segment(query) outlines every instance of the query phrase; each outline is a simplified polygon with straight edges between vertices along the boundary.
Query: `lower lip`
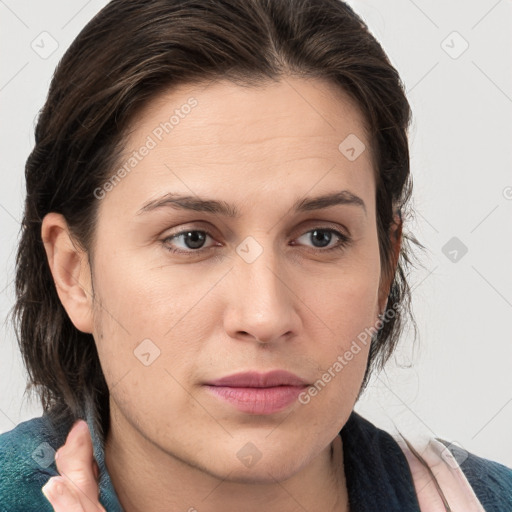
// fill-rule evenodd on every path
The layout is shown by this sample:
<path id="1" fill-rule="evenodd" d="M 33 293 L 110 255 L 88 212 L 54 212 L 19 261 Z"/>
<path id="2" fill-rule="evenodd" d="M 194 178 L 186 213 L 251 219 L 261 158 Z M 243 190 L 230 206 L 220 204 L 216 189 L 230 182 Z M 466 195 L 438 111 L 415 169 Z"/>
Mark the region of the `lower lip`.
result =
<path id="1" fill-rule="evenodd" d="M 307 386 L 279 386 L 266 388 L 242 387 L 231 387 L 206 385 L 206 388 L 218 397 L 228 402 L 241 411 L 246 413 L 263 415 L 270 414 L 283 410 L 293 403 Z"/>

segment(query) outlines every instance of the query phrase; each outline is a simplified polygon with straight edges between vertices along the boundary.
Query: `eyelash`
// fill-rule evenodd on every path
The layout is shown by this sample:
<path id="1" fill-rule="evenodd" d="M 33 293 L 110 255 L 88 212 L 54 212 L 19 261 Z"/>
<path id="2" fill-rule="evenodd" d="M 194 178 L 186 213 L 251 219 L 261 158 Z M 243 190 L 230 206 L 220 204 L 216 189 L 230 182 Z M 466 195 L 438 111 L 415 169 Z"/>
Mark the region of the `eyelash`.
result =
<path id="1" fill-rule="evenodd" d="M 198 232 L 203 233 L 213 239 L 213 235 L 208 230 L 202 229 L 188 229 L 172 235 L 162 240 L 165 249 L 172 253 L 187 256 L 194 256 L 214 248 L 211 247 L 185 251 L 172 248 L 165 242 L 169 241 L 191 232 Z M 319 226 L 306 231 L 302 236 L 316 230 L 319 231 L 330 232 L 337 236 L 340 240 L 335 246 L 327 249 L 316 248 L 310 249 L 315 253 L 330 253 L 333 251 L 340 251 L 345 249 L 351 242 L 350 237 L 332 228 L 323 227 Z"/>

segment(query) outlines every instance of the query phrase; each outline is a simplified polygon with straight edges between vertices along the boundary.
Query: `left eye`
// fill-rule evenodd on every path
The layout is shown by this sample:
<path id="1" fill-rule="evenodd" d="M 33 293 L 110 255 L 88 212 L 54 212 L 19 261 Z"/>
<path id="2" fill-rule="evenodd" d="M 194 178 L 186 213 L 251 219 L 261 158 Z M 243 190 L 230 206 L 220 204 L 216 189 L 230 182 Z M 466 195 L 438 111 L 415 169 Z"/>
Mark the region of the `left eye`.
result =
<path id="1" fill-rule="evenodd" d="M 308 240 L 321 245 L 315 247 L 315 250 L 320 250 L 321 252 L 325 252 L 331 250 L 344 248 L 348 244 L 349 240 L 347 236 L 340 232 L 331 228 L 316 228 L 309 231 L 297 239 L 298 240 L 304 237 L 308 237 Z M 338 242 L 334 246 L 321 250 L 325 247 L 333 240 L 333 235 L 338 238 Z"/>
<path id="2" fill-rule="evenodd" d="M 170 252 L 180 254 L 193 254 L 208 250 L 214 246 L 203 247 L 207 238 L 213 238 L 209 232 L 204 230 L 186 230 L 170 236 L 163 240 L 164 245 Z M 315 228 L 305 233 L 300 237 L 295 240 L 299 240 L 305 237 L 314 244 L 320 244 L 312 249 L 318 252 L 326 252 L 337 249 L 343 249 L 350 241 L 348 236 L 332 228 Z M 184 250 L 174 248 L 169 243 L 181 239 L 185 245 Z M 338 239 L 337 243 L 331 247 L 325 248 L 333 241 L 333 235 Z M 301 245 L 294 242 L 292 245 Z"/>

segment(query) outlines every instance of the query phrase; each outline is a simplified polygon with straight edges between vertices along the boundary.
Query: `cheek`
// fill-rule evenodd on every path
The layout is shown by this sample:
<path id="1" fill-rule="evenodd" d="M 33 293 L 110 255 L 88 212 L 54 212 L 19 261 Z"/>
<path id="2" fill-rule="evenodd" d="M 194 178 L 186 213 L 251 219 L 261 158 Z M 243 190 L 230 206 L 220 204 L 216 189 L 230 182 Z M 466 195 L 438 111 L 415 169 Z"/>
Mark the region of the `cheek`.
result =
<path id="1" fill-rule="evenodd" d="M 354 278 L 343 283 L 333 283 L 328 293 L 316 294 L 316 310 L 322 321 L 312 320 L 315 325 L 321 325 L 318 331 L 312 333 L 311 347 L 303 347 L 317 363 L 317 371 L 313 385 L 306 389 L 299 398 L 299 402 L 309 418 L 313 418 L 317 428 L 337 431 L 347 419 L 353 407 L 359 392 L 366 369 L 375 320 L 374 313 L 377 300 L 377 287 Z"/>
<path id="2" fill-rule="evenodd" d="M 335 337 L 343 344 L 357 336 L 361 331 L 375 323 L 378 306 L 380 267 L 378 256 L 368 256 L 369 252 L 359 251 L 349 259 L 340 263 L 330 271 L 308 279 L 299 295 L 304 301 L 327 331 L 330 338 Z"/>
<path id="3" fill-rule="evenodd" d="M 344 264 L 332 271 L 329 278 L 308 281 L 309 285 L 317 283 L 313 286 L 305 286 L 300 295 L 305 302 L 303 318 L 309 318 L 310 325 L 305 327 L 314 341 L 314 357 L 320 364 L 318 377 L 321 381 L 317 387 L 319 392 L 325 386 L 328 390 L 322 391 L 324 406 L 328 402 L 332 402 L 327 407 L 333 410 L 343 410 L 348 397 L 356 398 L 366 367 L 371 340 L 376 331 L 375 326 L 377 321 L 380 268 L 377 245 L 375 247 L 376 255 L 367 247 Z"/>
<path id="4" fill-rule="evenodd" d="M 104 313 L 108 313 L 107 322 L 114 323 L 112 330 L 122 332 L 125 339 L 127 333 L 130 340 L 135 341 L 142 336 L 150 336 L 161 337 L 170 331 L 197 301 L 197 295 L 201 293 L 201 282 L 191 284 L 191 272 L 185 272 L 178 266 L 174 269 L 159 262 L 153 266 L 144 251 L 127 248 L 123 251 L 119 249 L 115 254 L 98 257 L 98 268 L 95 277 L 97 291 L 104 306 Z M 204 283 L 205 293 L 208 283 Z"/>
<path id="5" fill-rule="evenodd" d="M 116 385 L 130 371 L 130 380 L 137 379 L 143 386 L 159 390 L 159 383 L 166 382 L 166 386 L 174 386 L 166 369 L 183 382 L 183 375 L 188 375 L 201 350 L 201 340 L 207 339 L 212 326 L 204 320 L 210 317 L 204 308 L 211 308 L 207 300 L 201 301 L 219 278 L 209 273 L 204 279 L 176 267 L 148 265 L 147 257 L 138 257 L 137 251 L 127 252 L 118 251 L 114 254 L 97 254 L 94 277 L 95 301 L 95 338 L 102 367 L 109 387 Z"/>

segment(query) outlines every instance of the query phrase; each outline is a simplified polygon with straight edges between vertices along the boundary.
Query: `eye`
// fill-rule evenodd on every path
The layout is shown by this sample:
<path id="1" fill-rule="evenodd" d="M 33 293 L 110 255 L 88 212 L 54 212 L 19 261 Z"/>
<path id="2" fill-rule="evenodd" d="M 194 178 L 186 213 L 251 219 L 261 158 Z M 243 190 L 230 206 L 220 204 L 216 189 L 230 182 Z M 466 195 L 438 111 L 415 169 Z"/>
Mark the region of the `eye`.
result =
<path id="1" fill-rule="evenodd" d="M 213 245 L 209 247 L 204 247 L 206 240 L 213 237 L 208 231 L 204 230 L 187 229 L 165 238 L 162 242 L 165 248 L 172 253 L 192 256 L 203 252 L 213 248 Z M 317 227 L 307 232 L 297 239 L 305 238 L 313 243 L 313 245 L 317 244 L 312 250 L 319 253 L 324 253 L 336 250 L 342 250 L 350 243 L 351 239 L 346 235 L 339 231 L 332 228 L 322 227 Z M 175 248 L 171 244 L 176 244 L 176 241 L 183 243 L 182 248 Z M 334 240 L 335 244 L 330 247 L 328 247 Z M 298 245 L 295 241 L 291 245 Z"/>
<path id="2" fill-rule="evenodd" d="M 318 244 L 312 249 L 316 252 L 329 252 L 333 250 L 343 250 L 350 242 L 350 238 L 339 231 L 332 228 L 318 227 L 307 232 L 296 240 L 303 238 L 307 241 L 311 241 L 313 245 Z M 330 247 L 326 248 L 334 240 L 336 243 Z"/>
<path id="3" fill-rule="evenodd" d="M 189 254 L 201 252 L 209 248 L 204 249 L 203 246 L 207 237 L 212 238 L 211 234 L 207 231 L 203 230 L 191 230 L 185 230 L 170 236 L 164 239 L 163 242 L 166 249 L 173 253 L 184 254 Z M 185 250 L 176 249 L 170 246 L 168 242 L 177 240 L 181 240 L 185 246 Z"/>

